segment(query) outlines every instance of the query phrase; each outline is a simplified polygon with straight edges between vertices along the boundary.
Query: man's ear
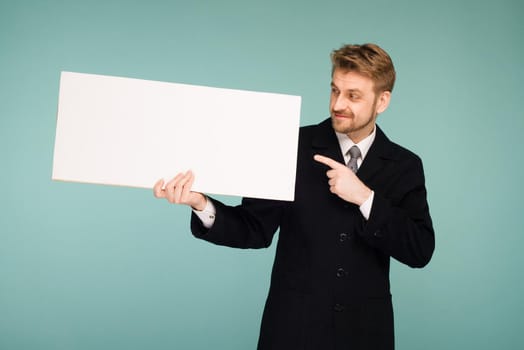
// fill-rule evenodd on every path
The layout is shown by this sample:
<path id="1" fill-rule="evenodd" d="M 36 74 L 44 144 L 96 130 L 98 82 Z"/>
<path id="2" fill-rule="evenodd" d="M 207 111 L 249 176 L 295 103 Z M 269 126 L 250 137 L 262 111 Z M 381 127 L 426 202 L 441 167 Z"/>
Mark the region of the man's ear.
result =
<path id="1" fill-rule="evenodd" d="M 389 91 L 385 91 L 381 92 L 379 97 L 377 101 L 376 109 L 376 113 L 379 114 L 383 112 L 388 108 L 391 97 L 391 92 Z"/>

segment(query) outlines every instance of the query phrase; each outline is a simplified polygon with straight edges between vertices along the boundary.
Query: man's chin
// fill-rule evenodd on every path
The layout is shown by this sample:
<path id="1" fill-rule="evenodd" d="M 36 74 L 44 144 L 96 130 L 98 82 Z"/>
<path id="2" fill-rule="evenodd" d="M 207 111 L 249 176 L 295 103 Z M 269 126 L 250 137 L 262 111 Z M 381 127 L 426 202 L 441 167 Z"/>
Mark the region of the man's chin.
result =
<path id="1" fill-rule="evenodd" d="M 350 132 L 351 130 L 351 128 L 345 124 L 343 120 L 337 120 L 337 118 L 335 117 L 331 117 L 332 125 L 333 129 L 337 132 L 346 134 Z"/>

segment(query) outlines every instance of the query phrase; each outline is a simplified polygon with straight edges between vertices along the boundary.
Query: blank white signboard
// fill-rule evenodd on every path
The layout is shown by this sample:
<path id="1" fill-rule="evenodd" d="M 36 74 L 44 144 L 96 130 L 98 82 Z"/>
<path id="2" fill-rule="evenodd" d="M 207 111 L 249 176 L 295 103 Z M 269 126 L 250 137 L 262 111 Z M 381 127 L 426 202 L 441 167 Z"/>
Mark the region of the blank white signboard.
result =
<path id="1" fill-rule="evenodd" d="M 56 180 L 98 184 L 150 188 L 161 178 L 169 180 L 178 173 L 191 169 L 196 175 L 193 190 L 206 193 L 284 200 L 294 200 L 295 177 L 301 97 L 297 96 L 181 84 L 69 72 L 61 72 L 52 179 Z"/>

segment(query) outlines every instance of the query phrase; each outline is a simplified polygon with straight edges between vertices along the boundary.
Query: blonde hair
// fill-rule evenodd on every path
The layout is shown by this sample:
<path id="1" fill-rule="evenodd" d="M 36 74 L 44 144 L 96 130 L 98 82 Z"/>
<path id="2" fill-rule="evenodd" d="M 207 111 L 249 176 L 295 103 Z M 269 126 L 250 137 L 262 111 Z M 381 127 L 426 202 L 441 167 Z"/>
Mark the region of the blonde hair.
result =
<path id="1" fill-rule="evenodd" d="M 331 53 L 332 67 L 332 73 L 337 69 L 355 72 L 368 77 L 373 80 L 376 94 L 386 90 L 392 92 L 396 75 L 392 60 L 388 54 L 381 48 L 377 45 L 369 43 L 361 45 L 345 45 Z"/>

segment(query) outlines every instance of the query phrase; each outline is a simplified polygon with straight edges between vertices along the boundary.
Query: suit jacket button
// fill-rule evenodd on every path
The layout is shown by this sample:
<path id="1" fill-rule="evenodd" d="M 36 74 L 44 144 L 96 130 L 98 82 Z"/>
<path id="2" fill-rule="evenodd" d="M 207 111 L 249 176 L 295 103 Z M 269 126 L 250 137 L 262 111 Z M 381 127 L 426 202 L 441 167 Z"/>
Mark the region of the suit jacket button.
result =
<path id="1" fill-rule="evenodd" d="M 337 271 L 336 276 L 340 278 L 341 277 L 343 277 L 347 275 L 347 272 L 342 268 L 341 268 L 337 269 Z"/>
<path id="2" fill-rule="evenodd" d="M 340 233 L 339 238 L 340 242 L 343 242 L 347 240 L 348 238 L 348 234 L 346 233 Z"/>
<path id="3" fill-rule="evenodd" d="M 345 307 L 344 309 L 344 305 L 337 303 L 336 303 L 333 308 L 335 310 L 333 311 L 340 312 L 344 311 Z"/>
<path id="4" fill-rule="evenodd" d="M 383 235 L 381 231 L 379 230 L 378 230 L 374 232 L 374 236 L 378 238 L 384 237 L 383 236 Z"/>

